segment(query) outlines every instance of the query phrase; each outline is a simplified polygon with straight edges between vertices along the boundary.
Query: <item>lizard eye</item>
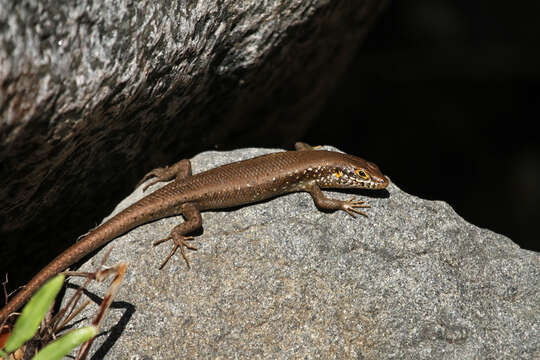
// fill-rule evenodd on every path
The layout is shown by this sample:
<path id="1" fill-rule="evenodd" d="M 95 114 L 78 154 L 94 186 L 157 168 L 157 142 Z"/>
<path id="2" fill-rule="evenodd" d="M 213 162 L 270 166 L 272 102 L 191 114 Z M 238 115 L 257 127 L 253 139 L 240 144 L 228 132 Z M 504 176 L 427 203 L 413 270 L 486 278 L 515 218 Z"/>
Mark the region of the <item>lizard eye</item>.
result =
<path id="1" fill-rule="evenodd" d="M 359 176 L 364 179 L 368 179 L 369 177 L 366 173 L 366 172 L 360 169 L 355 169 L 355 173 L 358 177 Z"/>

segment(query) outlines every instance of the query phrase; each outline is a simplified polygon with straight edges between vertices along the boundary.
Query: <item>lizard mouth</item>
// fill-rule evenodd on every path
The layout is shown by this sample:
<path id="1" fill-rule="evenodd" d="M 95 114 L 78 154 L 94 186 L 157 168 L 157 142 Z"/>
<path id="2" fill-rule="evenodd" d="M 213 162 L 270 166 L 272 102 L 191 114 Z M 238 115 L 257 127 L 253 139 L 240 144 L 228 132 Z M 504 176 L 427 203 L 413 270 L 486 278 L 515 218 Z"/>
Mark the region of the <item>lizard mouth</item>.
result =
<path id="1" fill-rule="evenodd" d="M 389 182 L 388 178 L 384 177 L 375 177 L 373 176 L 368 179 L 359 179 L 355 177 L 343 176 L 340 183 L 333 186 L 344 188 L 353 188 L 368 189 L 377 190 L 386 188 L 388 186 Z"/>
<path id="2" fill-rule="evenodd" d="M 381 177 L 372 177 L 370 183 L 369 188 L 374 189 L 382 189 L 386 188 L 389 184 L 389 179 L 385 176 L 384 175 Z"/>
<path id="3" fill-rule="evenodd" d="M 370 180 L 364 181 L 356 181 L 360 188 L 372 189 L 376 190 L 379 189 L 383 189 L 387 187 L 388 185 L 388 180 L 382 180 L 381 178 L 381 181 L 374 181 Z"/>

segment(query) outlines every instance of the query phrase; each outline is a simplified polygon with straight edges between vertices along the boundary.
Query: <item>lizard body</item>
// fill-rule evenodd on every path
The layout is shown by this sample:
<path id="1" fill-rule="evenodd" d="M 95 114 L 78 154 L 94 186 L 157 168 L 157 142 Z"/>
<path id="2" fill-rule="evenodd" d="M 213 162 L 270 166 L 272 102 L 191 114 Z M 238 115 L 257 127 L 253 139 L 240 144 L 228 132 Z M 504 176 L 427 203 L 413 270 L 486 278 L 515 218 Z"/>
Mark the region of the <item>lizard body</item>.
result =
<path id="1" fill-rule="evenodd" d="M 355 156 L 329 151 L 315 150 L 305 143 L 296 143 L 297 151 L 273 153 L 221 166 L 192 176 L 190 160 L 183 160 L 170 167 L 156 169 L 148 173 L 140 182 L 143 182 L 150 178 L 156 178 L 143 189 L 160 181 L 174 180 L 128 207 L 90 232 L 84 237 L 59 255 L 36 275 L 29 283 L 12 298 L 0 312 L 0 324 L 13 312 L 23 305 L 34 292 L 47 280 L 78 261 L 83 257 L 119 236 L 140 225 L 165 217 L 182 214 L 186 221 L 175 227 L 168 237 L 154 242 L 154 246 L 171 239 L 174 243 L 173 249 L 161 265 L 162 268 L 178 248 L 189 265 L 183 248 L 195 249 L 185 243 L 194 238 L 186 235 L 200 228 L 202 224 L 200 211 L 227 208 L 257 202 L 291 192 L 306 191 L 310 193 L 317 207 L 323 210 L 343 210 L 354 217 L 354 213 L 366 215 L 357 209 L 367 207 L 364 202 L 351 200 L 345 201 L 326 198 L 320 188 L 353 188 L 384 189 L 389 182 L 376 165 Z"/>

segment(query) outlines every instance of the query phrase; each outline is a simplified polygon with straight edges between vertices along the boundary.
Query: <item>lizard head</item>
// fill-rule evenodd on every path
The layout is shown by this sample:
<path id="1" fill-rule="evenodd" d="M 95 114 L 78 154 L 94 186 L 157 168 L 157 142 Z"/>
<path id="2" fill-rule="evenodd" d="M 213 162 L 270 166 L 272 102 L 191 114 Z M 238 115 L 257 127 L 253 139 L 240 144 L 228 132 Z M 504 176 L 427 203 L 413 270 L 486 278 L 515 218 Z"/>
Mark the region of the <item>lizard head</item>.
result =
<path id="1" fill-rule="evenodd" d="M 387 187 L 389 183 L 388 178 L 382 174 L 377 165 L 355 156 L 346 154 L 340 154 L 342 155 L 327 168 L 327 175 L 321 178 L 318 183 L 320 187 L 329 188 L 350 188 L 373 189 L 383 189 Z"/>

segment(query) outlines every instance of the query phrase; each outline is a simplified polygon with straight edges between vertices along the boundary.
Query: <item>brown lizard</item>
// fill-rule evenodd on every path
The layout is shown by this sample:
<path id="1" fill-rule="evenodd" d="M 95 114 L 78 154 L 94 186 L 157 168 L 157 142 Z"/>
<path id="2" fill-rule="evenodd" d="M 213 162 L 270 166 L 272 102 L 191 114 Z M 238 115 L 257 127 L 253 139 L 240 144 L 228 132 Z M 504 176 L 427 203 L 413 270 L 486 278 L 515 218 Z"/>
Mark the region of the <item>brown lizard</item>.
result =
<path id="1" fill-rule="evenodd" d="M 296 151 L 273 153 L 221 166 L 192 176 L 190 160 L 183 160 L 170 167 L 156 169 L 145 175 L 139 184 L 151 178 L 155 178 L 143 190 L 158 182 L 174 180 L 143 198 L 88 233 L 79 241 L 60 254 L 32 278 L 29 283 L 12 298 L 0 312 L 0 324 L 12 313 L 22 306 L 35 291 L 47 280 L 78 261 L 83 257 L 119 236 L 140 225 L 165 217 L 182 214 L 186 221 L 174 228 L 166 238 L 154 242 L 154 246 L 171 239 L 174 245 L 170 253 L 159 267 L 162 268 L 178 248 L 189 267 L 184 248 L 196 250 L 185 242 L 194 238 L 186 235 L 200 228 L 202 224 L 201 211 L 226 208 L 253 203 L 292 192 L 305 191 L 310 193 L 318 209 L 331 211 L 342 210 L 354 217 L 354 213 L 367 215 L 358 209 L 369 207 L 365 202 L 352 199 L 346 201 L 328 198 L 322 192 L 320 188 L 383 189 L 388 185 L 389 181 L 374 164 L 355 156 L 341 153 L 314 149 L 305 143 L 296 143 Z"/>

